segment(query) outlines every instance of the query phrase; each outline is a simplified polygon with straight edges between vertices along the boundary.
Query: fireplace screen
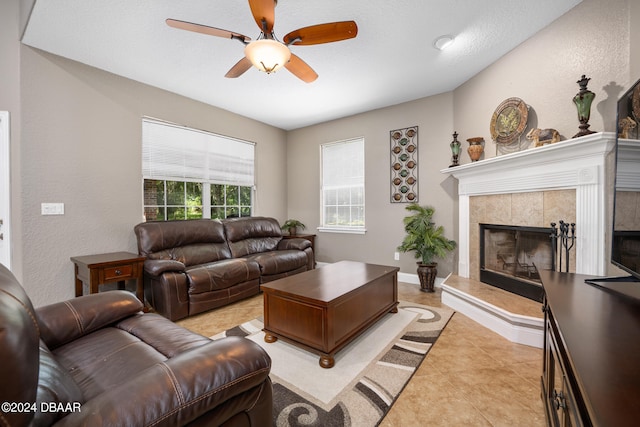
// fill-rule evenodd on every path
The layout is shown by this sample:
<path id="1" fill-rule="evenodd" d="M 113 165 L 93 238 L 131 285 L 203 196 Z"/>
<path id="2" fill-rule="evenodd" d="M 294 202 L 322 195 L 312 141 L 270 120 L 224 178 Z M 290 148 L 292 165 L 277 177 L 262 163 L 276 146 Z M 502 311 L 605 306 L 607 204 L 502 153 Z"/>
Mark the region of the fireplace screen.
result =
<path id="1" fill-rule="evenodd" d="M 555 269 L 555 264 L 550 236 L 552 228 L 536 227 L 527 227 L 481 224 L 480 277 L 481 281 L 535 300 L 541 300 L 542 293 L 537 269 Z"/>

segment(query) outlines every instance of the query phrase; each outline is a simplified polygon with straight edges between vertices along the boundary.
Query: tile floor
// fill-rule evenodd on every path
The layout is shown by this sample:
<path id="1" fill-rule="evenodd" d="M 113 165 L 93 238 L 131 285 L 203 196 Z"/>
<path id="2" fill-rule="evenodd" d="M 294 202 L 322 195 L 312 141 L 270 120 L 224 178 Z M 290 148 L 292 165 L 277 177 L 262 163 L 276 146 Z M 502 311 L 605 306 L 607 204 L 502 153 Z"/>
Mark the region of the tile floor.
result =
<path id="1" fill-rule="evenodd" d="M 384 427 L 407 426 L 545 426 L 544 410 L 540 396 L 540 378 L 542 367 L 542 349 L 515 344 L 459 313 L 455 313 L 425 360 L 380 425 Z M 207 313 L 182 320 L 176 323 L 205 335 L 210 336 L 246 321 L 262 315 L 262 294 Z M 441 290 L 437 287 L 435 293 L 420 293 L 418 285 L 399 283 L 399 299 L 434 306 L 441 306 Z M 501 297 L 499 293 L 491 292 L 494 304 L 511 304 L 511 293 Z"/>

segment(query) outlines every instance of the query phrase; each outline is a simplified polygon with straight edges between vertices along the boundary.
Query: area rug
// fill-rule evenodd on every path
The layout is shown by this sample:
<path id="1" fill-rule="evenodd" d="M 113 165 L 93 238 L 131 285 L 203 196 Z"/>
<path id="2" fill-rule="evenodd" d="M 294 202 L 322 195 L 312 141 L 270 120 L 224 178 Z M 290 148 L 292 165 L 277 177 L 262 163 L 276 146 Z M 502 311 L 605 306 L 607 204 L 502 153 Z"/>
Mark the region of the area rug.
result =
<path id="1" fill-rule="evenodd" d="M 243 336 L 255 342 L 265 349 L 272 359 L 271 379 L 273 383 L 274 399 L 274 416 L 273 425 L 280 427 L 312 426 L 355 427 L 375 426 L 380 423 L 427 354 L 453 314 L 452 310 L 445 307 L 437 308 L 400 301 L 398 313 L 389 313 L 355 340 L 335 355 L 335 366 L 330 369 L 320 368 L 318 355 L 298 348 L 281 340 L 271 343 L 264 342 L 262 318 L 255 319 L 211 337 L 215 340 L 228 336 Z"/>

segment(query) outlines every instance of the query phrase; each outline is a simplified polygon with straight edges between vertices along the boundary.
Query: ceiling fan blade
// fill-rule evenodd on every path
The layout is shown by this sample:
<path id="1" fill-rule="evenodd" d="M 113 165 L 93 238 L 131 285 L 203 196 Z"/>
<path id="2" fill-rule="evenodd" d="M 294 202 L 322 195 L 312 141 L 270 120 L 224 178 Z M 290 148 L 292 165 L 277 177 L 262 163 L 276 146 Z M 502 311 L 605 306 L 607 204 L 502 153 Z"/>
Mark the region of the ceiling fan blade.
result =
<path id="1" fill-rule="evenodd" d="M 225 77 L 230 78 L 236 78 L 240 76 L 246 72 L 250 67 L 251 69 L 252 64 L 248 58 L 244 57 L 234 65 L 225 75 Z"/>
<path id="2" fill-rule="evenodd" d="M 241 34 L 217 28 L 173 19 L 166 19 L 166 24 L 174 28 L 220 37 L 224 38 L 237 39 L 244 42 L 248 42 L 252 39 Z"/>
<path id="3" fill-rule="evenodd" d="M 254 19 L 261 31 L 268 33 L 272 33 L 275 19 L 275 10 L 276 0 L 249 0 L 249 5 Z M 264 27 L 263 24 L 263 19 L 264 21 Z"/>
<path id="4" fill-rule="evenodd" d="M 327 23 L 301 28 L 293 31 L 284 36 L 283 41 L 286 45 L 312 45 L 339 41 L 353 38 L 357 36 L 358 29 L 355 21 L 342 21 L 340 22 Z"/>
<path id="5" fill-rule="evenodd" d="M 285 66 L 290 72 L 300 79 L 307 83 L 310 83 L 314 81 L 318 78 L 318 74 L 305 62 L 296 55 L 292 53 L 289 62 Z"/>

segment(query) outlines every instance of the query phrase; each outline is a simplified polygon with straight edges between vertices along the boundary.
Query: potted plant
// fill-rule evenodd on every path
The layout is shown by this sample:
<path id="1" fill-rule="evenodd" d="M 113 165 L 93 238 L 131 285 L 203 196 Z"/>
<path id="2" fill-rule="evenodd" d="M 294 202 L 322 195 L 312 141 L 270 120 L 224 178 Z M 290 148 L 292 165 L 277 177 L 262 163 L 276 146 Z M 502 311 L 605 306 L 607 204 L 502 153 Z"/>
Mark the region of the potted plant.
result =
<path id="1" fill-rule="evenodd" d="M 304 224 L 298 220 L 294 219 L 288 219 L 281 225 L 281 229 L 284 231 L 288 231 L 289 235 L 296 235 L 298 230 L 303 230 L 306 228 L 305 224 Z"/>
<path id="2" fill-rule="evenodd" d="M 443 226 L 436 226 L 432 220 L 435 209 L 429 206 L 420 206 L 416 202 L 406 206 L 406 210 L 413 213 L 403 219 L 404 227 L 406 234 L 401 244 L 397 249 L 402 252 L 409 252 L 413 251 L 416 259 L 419 259 L 417 271 L 420 282 L 420 290 L 427 292 L 433 292 L 435 279 L 437 274 L 437 262 L 434 262 L 434 258 L 442 258 L 446 256 L 448 252 L 456 249 L 456 242 L 448 239 L 444 236 L 444 230 Z"/>

